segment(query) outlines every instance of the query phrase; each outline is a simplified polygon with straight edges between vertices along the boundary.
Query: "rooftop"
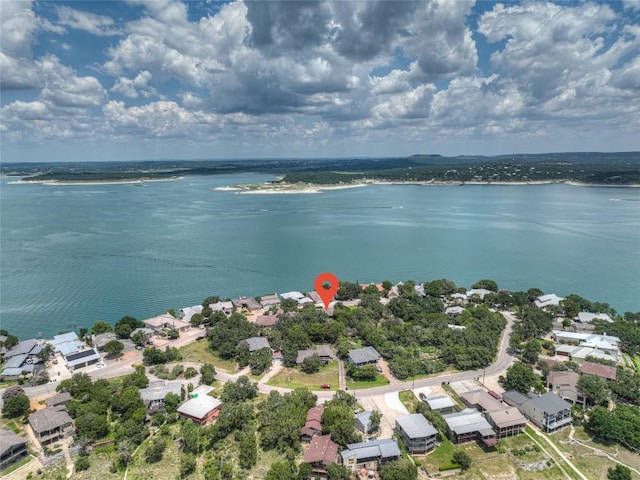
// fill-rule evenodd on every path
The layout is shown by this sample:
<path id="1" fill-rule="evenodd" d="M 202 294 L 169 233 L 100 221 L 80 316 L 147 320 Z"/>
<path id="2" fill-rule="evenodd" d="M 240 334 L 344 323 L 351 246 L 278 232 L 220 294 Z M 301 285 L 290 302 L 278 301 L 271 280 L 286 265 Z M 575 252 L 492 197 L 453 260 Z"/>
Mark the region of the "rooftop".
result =
<path id="1" fill-rule="evenodd" d="M 484 436 L 489 434 L 492 429 L 491 425 L 487 421 L 480 412 L 474 409 L 465 409 L 460 412 L 442 415 L 450 430 L 454 432 L 458 435 L 474 432 L 480 432 Z"/>
<path id="2" fill-rule="evenodd" d="M 427 397 L 425 401 L 431 410 L 439 410 L 447 408 L 455 407 L 456 404 L 448 395 L 444 394 L 442 395 Z"/>
<path id="3" fill-rule="evenodd" d="M 605 379 L 611 380 L 615 380 L 617 377 L 617 371 L 616 367 L 607 365 L 599 364 L 598 363 L 585 361 L 581 367 L 581 373 L 595 375 Z"/>
<path id="4" fill-rule="evenodd" d="M 146 388 L 140 389 L 140 395 L 143 401 L 147 403 L 164 399 L 169 392 L 180 396 L 182 392 L 182 381 L 165 381 L 151 382 Z"/>
<path id="5" fill-rule="evenodd" d="M 28 443 L 28 439 L 20 436 L 10 431 L 0 429 L 0 435 L 2 439 L 2 442 L 0 442 L 0 457 L 5 455 L 9 450 L 16 446 L 26 444 Z"/>
<path id="6" fill-rule="evenodd" d="M 496 399 L 490 395 L 485 391 L 480 389 L 469 392 L 464 392 L 459 396 L 469 405 L 476 405 L 480 406 L 483 410 L 487 411 L 491 411 L 500 410 L 504 408 L 501 402 Z"/>
<path id="7" fill-rule="evenodd" d="M 34 431 L 41 433 L 56 429 L 73 422 L 65 407 L 58 407 L 48 407 L 38 410 L 30 415 L 28 420 Z"/>
<path id="8" fill-rule="evenodd" d="M 422 414 L 416 413 L 396 418 L 397 425 L 404 431 L 407 437 L 413 439 L 433 436 L 437 434 L 437 430 L 430 424 Z"/>
<path id="9" fill-rule="evenodd" d="M 72 396 L 69 392 L 62 392 L 53 396 L 46 400 L 46 403 L 47 407 L 52 407 L 63 404 L 71 400 Z"/>
<path id="10" fill-rule="evenodd" d="M 531 394 L 529 402 L 530 403 L 540 410 L 549 414 L 555 414 L 567 409 L 571 409 L 571 404 L 567 402 L 554 393 L 549 392 L 542 395 Z"/>
<path id="11" fill-rule="evenodd" d="M 491 412 L 487 413 L 495 425 L 499 428 L 504 428 L 511 427 L 517 425 L 526 424 L 527 420 L 526 419 L 519 410 L 517 407 L 512 407 L 501 410 Z"/>
<path id="12" fill-rule="evenodd" d="M 579 312 L 575 319 L 582 323 L 590 323 L 594 320 L 603 320 L 611 323 L 612 321 L 611 317 L 607 313 L 603 313 Z"/>
<path id="13" fill-rule="evenodd" d="M 205 417 L 212 411 L 220 406 L 222 402 L 218 399 L 207 395 L 198 395 L 198 396 L 187 401 L 178 407 L 177 412 L 184 415 L 199 419 L 203 419 Z"/>
<path id="14" fill-rule="evenodd" d="M 278 317 L 277 317 L 273 315 L 259 315 L 256 319 L 256 324 L 263 327 L 268 327 L 275 326 L 278 321 Z"/>
<path id="15" fill-rule="evenodd" d="M 369 346 L 359 349 L 349 350 L 348 355 L 349 359 L 354 363 L 358 364 L 363 363 L 368 363 L 377 361 L 380 357 L 380 355 L 373 346 Z"/>
<path id="16" fill-rule="evenodd" d="M 515 390 L 510 390 L 504 393 L 503 393 L 502 397 L 505 401 L 509 401 L 514 404 L 518 405 L 522 405 L 524 403 L 529 400 L 529 397 Z"/>
<path id="17" fill-rule="evenodd" d="M 304 453 L 303 463 L 320 463 L 327 466 L 330 462 L 335 462 L 337 457 L 338 445 L 331 440 L 331 435 L 319 435 L 313 437 L 308 448 Z"/>
<path id="18" fill-rule="evenodd" d="M 343 461 L 350 457 L 355 456 L 356 459 L 377 458 L 384 459 L 400 457 L 401 455 L 399 448 L 395 440 L 391 439 L 379 439 L 373 441 L 350 444 L 347 445 L 347 449 L 341 452 L 341 456 Z"/>
<path id="19" fill-rule="evenodd" d="M 250 337 L 245 340 L 249 347 L 249 352 L 253 352 L 265 348 L 270 348 L 269 342 L 266 337 Z"/>

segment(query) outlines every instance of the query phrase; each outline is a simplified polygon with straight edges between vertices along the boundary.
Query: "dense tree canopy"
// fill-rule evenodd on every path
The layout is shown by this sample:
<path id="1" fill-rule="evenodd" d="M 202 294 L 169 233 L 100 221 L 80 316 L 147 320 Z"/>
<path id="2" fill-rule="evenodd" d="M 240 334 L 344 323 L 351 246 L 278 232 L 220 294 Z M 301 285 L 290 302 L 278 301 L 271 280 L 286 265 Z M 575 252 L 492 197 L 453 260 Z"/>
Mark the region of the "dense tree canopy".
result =
<path id="1" fill-rule="evenodd" d="M 509 390 L 513 389 L 525 394 L 529 393 L 535 385 L 539 383 L 540 379 L 534 372 L 532 368 L 521 363 L 515 363 L 507 369 L 506 375 L 504 378 L 500 377 L 505 390 Z"/>

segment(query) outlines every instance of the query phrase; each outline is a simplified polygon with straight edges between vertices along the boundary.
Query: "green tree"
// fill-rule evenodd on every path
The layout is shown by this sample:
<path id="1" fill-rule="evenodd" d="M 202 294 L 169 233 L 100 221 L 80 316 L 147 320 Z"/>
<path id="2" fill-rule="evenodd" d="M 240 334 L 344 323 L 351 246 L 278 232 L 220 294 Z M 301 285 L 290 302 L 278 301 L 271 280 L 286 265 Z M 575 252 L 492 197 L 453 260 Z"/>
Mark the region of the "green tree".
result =
<path id="1" fill-rule="evenodd" d="M 190 323 L 197 326 L 202 324 L 206 322 L 206 319 L 203 314 L 199 313 L 193 314 L 190 320 Z"/>
<path id="2" fill-rule="evenodd" d="M 241 402 L 250 399 L 255 398 L 258 392 L 258 388 L 257 383 L 250 381 L 248 377 L 242 376 L 235 382 L 226 382 L 223 389 L 220 399 L 224 402 Z"/>
<path id="3" fill-rule="evenodd" d="M 610 396 L 610 390 L 607 381 L 595 375 L 581 375 L 577 383 L 577 386 L 591 403 L 597 405 L 601 405 L 609 400 Z"/>
<path id="4" fill-rule="evenodd" d="M 112 332 L 113 330 L 112 326 L 108 323 L 103 321 L 96 321 L 92 327 L 90 332 L 94 335 L 100 334 L 108 332 Z"/>
<path id="5" fill-rule="evenodd" d="M 301 369 L 304 373 L 311 374 L 315 373 L 319 371 L 322 365 L 322 361 L 318 355 L 314 354 L 305 358 L 301 365 Z"/>
<path id="6" fill-rule="evenodd" d="M 112 340 L 104 345 L 103 350 L 107 353 L 112 357 L 116 357 L 120 356 L 124 348 L 124 344 L 117 340 Z"/>
<path id="7" fill-rule="evenodd" d="M 130 316 L 126 316 L 117 321 L 114 327 L 115 333 L 121 338 L 129 338 L 131 332 L 135 329 L 144 327 L 144 323 L 136 318 Z"/>
<path id="8" fill-rule="evenodd" d="M 297 470 L 295 466 L 292 462 L 288 461 L 279 461 L 273 463 L 270 468 L 266 475 L 266 480 L 296 480 L 297 474 Z"/>
<path id="9" fill-rule="evenodd" d="M 350 471 L 346 467 L 340 464 L 333 462 L 328 464 L 326 469 L 328 476 L 328 480 L 350 480 L 351 476 Z"/>
<path id="10" fill-rule="evenodd" d="M 459 465 L 463 471 L 468 470 L 471 464 L 472 460 L 470 456 L 466 452 L 462 450 L 458 450 L 454 452 L 452 458 L 452 462 Z"/>
<path id="11" fill-rule="evenodd" d="M 563 328 L 565 330 L 571 326 L 572 322 L 570 318 L 567 318 L 565 317 L 562 322 Z"/>
<path id="12" fill-rule="evenodd" d="M 619 464 L 614 467 L 610 467 L 607 472 L 607 480 L 632 480 L 631 470 L 625 466 Z"/>
<path id="13" fill-rule="evenodd" d="M 201 378 L 201 383 L 207 385 L 211 385 L 215 382 L 215 378 L 216 372 L 214 365 L 205 363 L 202 366 L 200 370 Z"/>
<path id="14" fill-rule="evenodd" d="M 43 347 L 41 351 L 37 354 L 37 356 L 42 362 L 46 364 L 54 354 L 54 349 L 52 345 L 48 343 L 46 343 Z"/>
<path id="15" fill-rule="evenodd" d="M 361 291 L 360 286 L 356 283 L 345 281 L 339 281 L 339 287 L 336 293 L 336 299 L 344 301 L 345 300 L 351 300 L 359 298 Z"/>
<path id="16" fill-rule="evenodd" d="M 417 468 L 411 461 L 404 459 L 402 460 L 386 463 L 380 468 L 379 472 L 381 480 L 417 480 Z"/>
<path id="17" fill-rule="evenodd" d="M 160 437 L 156 436 L 155 438 L 151 440 L 149 445 L 145 453 L 145 459 L 146 463 L 156 463 L 162 460 L 163 455 L 167 445 L 167 441 L 164 437 Z"/>
<path id="18" fill-rule="evenodd" d="M 522 356 L 522 361 L 527 364 L 532 365 L 536 363 L 540 354 L 542 351 L 542 345 L 539 339 L 530 339 L 527 343 L 523 351 Z"/>
<path id="19" fill-rule="evenodd" d="M 507 391 L 513 389 L 525 394 L 529 393 L 534 386 L 540 381 L 539 377 L 534 373 L 532 368 L 521 363 L 516 363 L 507 369 L 506 377 L 500 377 L 504 387 Z"/>
<path id="20" fill-rule="evenodd" d="M 195 472 L 197 464 L 195 459 L 193 455 L 185 454 L 180 456 L 180 479 L 188 477 L 191 473 Z"/>
<path id="21" fill-rule="evenodd" d="M 271 366 L 272 362 L 272 352 L 270 348 L 262 348 L 250 354 L 249 363 L 250 368 L 253 375 L 260 375 L 266 371 Z"/>
<path id="22" fill-rule="evenodd" d="M 472 285 L 472 288 L 477 289 L 484 289 L 496 292 L 498 291 L 498 287 L 497 283 L 493 280 L 489 279 L 482 279 Z"/>
<path id="23" fill-rule="evenodd" d="M 141 330 L 130 336 L 131 341 L 135 343 L 135 345 L 139 346 L 143 346 L 145 345 L 147 341 L 147 337 L 146 336 Z"/>
<path id="24" fill-rule="evenodd" d="M 4 399 L 4 404 L 2 409 L 2 413 L 4 417 L 9 418 L 15 418 L 25 414 L 29 409 L 29 399 L 26 395 L 22 394 L 17 394 Z"/>
<path id="25" fill-rule="evenodd" d="M 174 329 L 170 329 L 167 333 L 168 338 L 173 340 L 179 338 L 180 335 L 178 330 Z"/>
<path id="26" fill-rule="evenodd" d="M 382 415 L 379 411 L 375 410 L 373 410 L 370 416 L 370 425 L 369 432 L 366 433 L 376 432 L 379 428 L 381 422 L 382 416 Z"/>
<path id="27" fill-rule="evenodd" d="M 80 455 L 76 461 L 74 466 L 76 471 L 80 471 L 87 470 L 90 468 L 90 461 L 88 456 L 86 455 Z"/>
<path id="28" fill-rule="evenodd" d="M 240 467 L 247 470 L 251 468 L 256 464 L 258 455 L 256 438 L 255 433 L 252 429 L 245 429 L 242 433 L 242 435 L 238 445 L 239 449 L 239 461 Z"/>
<path id="29" fill-rule="evenodd" d="M 164 402 L 165 410 L 169 413 L 174 413 L 181 401 L 181 397 L 174 393 L 170 392 L 165 395 Z"/>
<path id="30" fill-rule="evenodd" d="M 194 422 L 187 420 L 182 423 L 180 431 L 182 440 L 182 448 L 186 453 L 197 454 L 201 452 L 203 446 L 201 440 L 202 436 L 199 427 Z"/>

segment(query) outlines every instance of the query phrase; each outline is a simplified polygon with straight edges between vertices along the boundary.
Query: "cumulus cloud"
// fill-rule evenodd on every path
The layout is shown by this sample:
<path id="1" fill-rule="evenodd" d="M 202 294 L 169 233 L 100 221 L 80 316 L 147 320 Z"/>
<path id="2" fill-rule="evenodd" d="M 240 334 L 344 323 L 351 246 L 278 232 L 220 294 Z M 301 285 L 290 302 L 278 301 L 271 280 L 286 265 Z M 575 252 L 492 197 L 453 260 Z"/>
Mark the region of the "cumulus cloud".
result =
<path id="1" fill-rule="evenodd" d="M 91 13 L 79 10 L 66 6 L 61 6 L 57 8 L 58 22 L 60 25 L 74 29 L 85 31 L 97 36 L 110 36 L 119 35 L 120 31 L 116 28 L 114 20 L 110 17 Z"/>
<path id="2" fill-rule="evenodd" d="M 111 89 L 112 92 L 118 93 L 128 98 L 137 98 L 141 95 L 144 97 L 148 97 L 156 95 L 156 90 L 148 85 L 152 77 L 151 73 L 145 70 L 138 74 L 135 78 L 131 79 L 124 77 L 119 77 Z"/>

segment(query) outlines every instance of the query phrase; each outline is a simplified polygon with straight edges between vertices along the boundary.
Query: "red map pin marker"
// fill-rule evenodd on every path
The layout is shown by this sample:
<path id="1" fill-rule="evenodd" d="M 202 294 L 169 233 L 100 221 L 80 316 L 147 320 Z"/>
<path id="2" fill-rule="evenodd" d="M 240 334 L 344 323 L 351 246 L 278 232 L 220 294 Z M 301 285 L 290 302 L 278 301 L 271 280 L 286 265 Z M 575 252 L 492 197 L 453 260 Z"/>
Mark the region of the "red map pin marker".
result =
<path id="1" fill-rule="evenodd" d="M 322 300 L 324 304 L 325 310 L 327 309 L 329 304 L 333 298 L 337 291 L 339 287 L 339 282 L 336 276 L 328 272 L 320 273 L 315 280 L 315 285 L 314 283 L 315 290 Z M 324 285 L 325 283 L 329 283 L 329 288 L 325 288 Z"/>

